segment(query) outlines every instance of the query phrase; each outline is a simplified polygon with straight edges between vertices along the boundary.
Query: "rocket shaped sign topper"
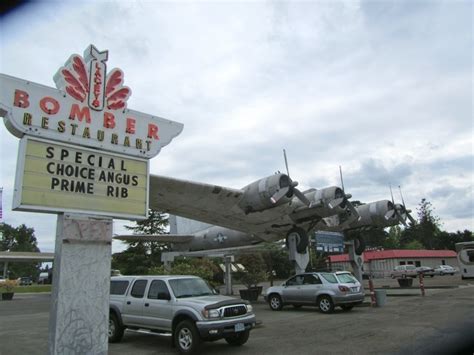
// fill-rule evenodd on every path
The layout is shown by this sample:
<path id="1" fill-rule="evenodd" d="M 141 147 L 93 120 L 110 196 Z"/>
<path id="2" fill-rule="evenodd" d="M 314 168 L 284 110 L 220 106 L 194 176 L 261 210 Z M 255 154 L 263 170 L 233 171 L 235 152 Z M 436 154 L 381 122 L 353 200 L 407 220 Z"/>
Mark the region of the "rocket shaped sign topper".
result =
<path id="1" fill-rule="evenodd" d="M 91 45 L 84 52 L 84 59 L 77 55 L 72 55 L 68 60 L 63 67 L 60 68 L 54 77 L 54 80 L 58 89 L 65 91 L 73 98 L 82 102 L 87 101 L 88 106 L 95 111 L 102 111 L 105 107 L 110 110 L 124 109 L 126 106 L 126 102 L 131 94 L 131 88 L 123 86 L 124 78 L 124 74 L 120 69 L 114 68 L 108 76 L 106 62 L 108 58 L 108 51 L 99 52 L 95 46 Z"/>
<path id="2" fill-rule="evenodd" d="M 108 50 L 100 51 L 91 44 L 86 49 L 83 56 L 76 54 L 70 55 L 65 64 L 58 69 L 53 78 L 56 89 L 0 73 L 0 117 L 5 117 L 5 125 L 12 134 L 20 138 L 25 135 L 117 153 L 149 159 L 155 156 L 183 130 L 184 124 L 127 108 L 127 102 L 131 94 L 131 89 L 124 85 L 124 75 L 121 69 L 116 68 L 107 73 Z"/>

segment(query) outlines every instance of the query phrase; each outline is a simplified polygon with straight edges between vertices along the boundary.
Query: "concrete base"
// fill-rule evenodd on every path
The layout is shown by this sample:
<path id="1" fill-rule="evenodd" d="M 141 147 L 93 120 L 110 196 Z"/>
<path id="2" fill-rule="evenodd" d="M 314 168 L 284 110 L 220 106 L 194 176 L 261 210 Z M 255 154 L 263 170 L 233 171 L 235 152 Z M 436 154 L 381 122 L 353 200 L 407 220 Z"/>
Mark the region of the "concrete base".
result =
<path id="1" fill-rule="evenodd" d="M 112 228 L 112 219 L 97 218 L 83 215 L 62 214 L 58 215 L 50 314 L 49 333 L 49 354 L 108 354 L 108 328 L 111 252 Z"/>

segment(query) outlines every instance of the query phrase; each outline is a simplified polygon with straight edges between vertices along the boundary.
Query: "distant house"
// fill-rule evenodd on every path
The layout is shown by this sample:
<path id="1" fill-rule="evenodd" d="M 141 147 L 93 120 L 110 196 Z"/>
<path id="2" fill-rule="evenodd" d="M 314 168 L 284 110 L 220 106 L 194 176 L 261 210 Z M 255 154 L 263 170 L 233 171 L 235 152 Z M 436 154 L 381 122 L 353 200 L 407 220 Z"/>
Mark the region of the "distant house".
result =
<path id="1" fill-rule="evenodd" d="M 455 251 L 449 250 L 378 250 L 374 251 L 366 251 L 363 253 L 364 263 L 364 272 L 372 272 L 373 276 L 378 277 L 388 276 L 395 266 L 402 265 L 412 264 L 416 266 L 426 266 L 435 268 L 439 265 L 449 265 L 454 267 L 458 267 L 457 255 Z M 341 254 L 339 255 L 332 255 L 328 257 L 329 267 L 333 270 L 352 270 L 349 260 L 348 254 Z"/>

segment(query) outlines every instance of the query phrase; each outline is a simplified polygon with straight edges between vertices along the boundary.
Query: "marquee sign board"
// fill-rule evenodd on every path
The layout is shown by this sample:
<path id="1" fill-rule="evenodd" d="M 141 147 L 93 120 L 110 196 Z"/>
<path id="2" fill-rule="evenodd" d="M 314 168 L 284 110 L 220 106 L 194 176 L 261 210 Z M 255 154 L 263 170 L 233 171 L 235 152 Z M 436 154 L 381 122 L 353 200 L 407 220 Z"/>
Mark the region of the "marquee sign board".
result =
<path id="1" fill-rule="evenodd" d="M 11 133 L 20 138 L 27 135 L 84 146 L 137 157 L 151 158 L 157 155 L 162 147 L 170 143 L 172 139 L 181 133 L 183 124 L 129 109 L 126 102 L 131 94 L 131 89 L 123 85 L 124 75 L 122 71 L 116 68 L 107 73 L 106 63 L 109 51 L 100 52 L 91 44 L 84 53 L 84 58 L 74 53 L 54 76 L 57 89 L 5 75 L 0 73 L 0 116 L 4 117 L 6 126 Z"/>
<path id="2" fill-rule="evenodd" d="M 130 219 L 142 219 L 147 217 L 148 205 L 148 160 L 156 155 L 182 131 L 184 124 L 132 110 L 127 108 L 127 101 L 131 94 L 131 89 L 124 85 L 124 73 L 118 68 L 107 71 L 108 51 L 100 52 L 91 44 L 84 52 L 83 57 L 74 53 L 54 75 L 56 89 L 6 75 L 0 73 L 0 113 L 8 130 L 21 139 L 14 200 L 14 209 L 49 212 L 74 212 Z"/>
<path id="3" fill-rule="evenodd" d="M 13 208 L 19 210 L 41 211 L 46 212 L 53 211 L 73 211 L 81 213 L 109 216 L 128 219 L 137 219 L 146 217 L 148 202 L 148 161 L 141 159 L 133 158 L 122 155 L 113 155 L 95 150 L 70 145 L 60 144 L 34 138 L 23 137 L 20 144 Z"/>

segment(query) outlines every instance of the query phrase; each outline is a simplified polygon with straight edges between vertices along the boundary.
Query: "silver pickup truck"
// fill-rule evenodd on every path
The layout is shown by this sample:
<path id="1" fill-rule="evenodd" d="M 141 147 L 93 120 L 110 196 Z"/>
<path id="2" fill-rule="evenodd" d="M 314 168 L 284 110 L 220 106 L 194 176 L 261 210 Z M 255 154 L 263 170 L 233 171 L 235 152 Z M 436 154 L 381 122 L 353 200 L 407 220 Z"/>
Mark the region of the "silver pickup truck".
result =
<path id="1" fill-rule="evenodd" d="M 210 341 L 224 338 L 228 344 L 238 346 L 243 345 L 248 340 L 250 331 L 255 325 L 256 319 L 251 306 L 248 302 L 238 299 L 217 294 L 203 279 L 195 276 L 175 276 L 120 276 L 111 278 L 109 328 L 109 342 L 119 342 L 122 338 L 125 329 L 144 329 L 160 333 L 171 333 L 173 338 L 173 344 L 181 353 L 190 354 L 198 348 L 201 341 Z"/>

